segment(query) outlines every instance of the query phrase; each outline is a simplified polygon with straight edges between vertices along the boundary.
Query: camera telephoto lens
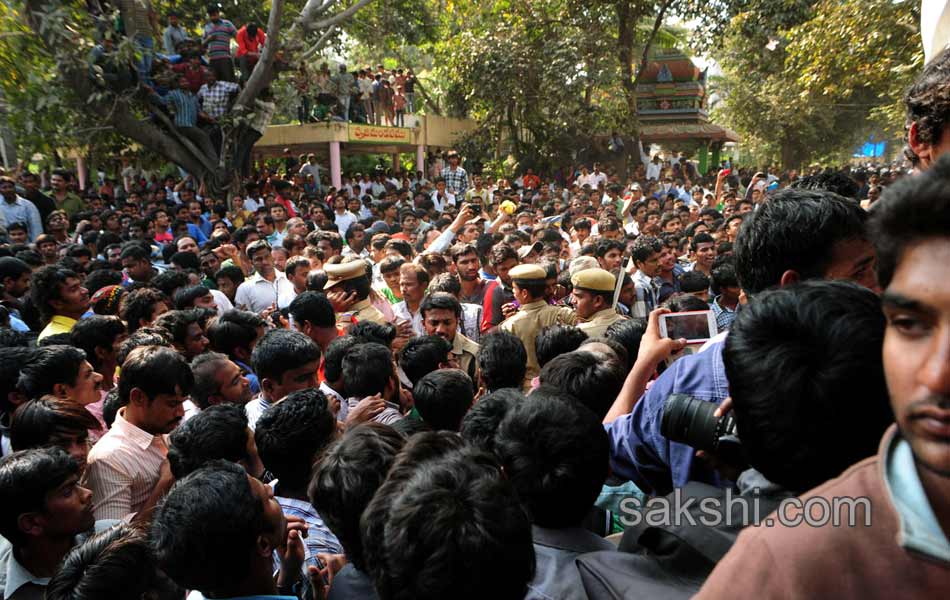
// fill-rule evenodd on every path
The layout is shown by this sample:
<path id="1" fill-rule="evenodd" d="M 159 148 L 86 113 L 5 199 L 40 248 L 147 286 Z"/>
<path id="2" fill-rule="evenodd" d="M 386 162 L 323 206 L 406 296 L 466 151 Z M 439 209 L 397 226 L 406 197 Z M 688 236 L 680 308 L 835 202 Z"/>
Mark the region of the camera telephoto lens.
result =
<path id="1" fill-rule="evenodd" d="M 716 451 L 720 436 L 729 433 L 735 434 L 735 422 L 731 415 L 720 418 L 713 416 L 718 404 L 698 399 L 684 394 L 672 394 L 666 399 L 660 433 L 672 441 L 683 443 L 700 450 Z"/>

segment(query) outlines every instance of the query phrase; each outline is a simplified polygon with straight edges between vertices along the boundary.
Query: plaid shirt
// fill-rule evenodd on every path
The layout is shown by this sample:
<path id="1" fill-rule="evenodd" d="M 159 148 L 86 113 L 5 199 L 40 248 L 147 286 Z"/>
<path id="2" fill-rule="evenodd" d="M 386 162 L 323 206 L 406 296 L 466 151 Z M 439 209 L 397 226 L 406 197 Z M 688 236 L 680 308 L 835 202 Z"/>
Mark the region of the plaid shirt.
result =
<path id="1" fill-rule="evenodd" d="M 638 270 L 632 277 L 635 286 L 636 300 L 630 308 L 630 317 L 647 319 L 651 311 L 655 309 L 657 305 L 657 288 L 654 283 L 654 279 L 647 276 Z"/>
<path id="2" fill-rule="evenodd" d="M 737 311 L 724 306 L 721 306 L 719 302 L 720 296 L 716 296 L 712 302 L 711 307 L 716 319 L 718 331 L 721 332 L 728 330 L 736 317 Z"/>
<path id="3" fill-rule="evenodd" d="M 230 95 L 239 90 L 238 84 L 232 82 L 218 81 L 212 85 L 203 84 L 198 92 L 197 96 L 205 113 L 217 120 L 227 112 Z"/>
<path id="4" fill-rule="evenodd" d="M 453 171 L 450 166 L 442 169 L 441 174 L 446 183 L 446 187 L 457 196 L 464 197 L 468 187 L 467 173 L 462 167 L 458 167 Z"/>

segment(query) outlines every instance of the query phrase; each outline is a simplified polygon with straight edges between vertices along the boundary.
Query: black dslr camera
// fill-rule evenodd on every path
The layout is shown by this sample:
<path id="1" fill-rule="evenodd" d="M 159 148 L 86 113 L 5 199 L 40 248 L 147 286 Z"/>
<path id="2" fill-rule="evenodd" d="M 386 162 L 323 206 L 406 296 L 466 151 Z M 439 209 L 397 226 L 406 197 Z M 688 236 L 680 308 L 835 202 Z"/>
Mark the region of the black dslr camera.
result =
<path id="1" fill-rule="evenodd" d="M 730 413 L 720 417 L 713 416 L 717 407 L 715 403 L 702 400 L 683 394 L 672 394 L 666 399 L 661 426 L 661 434 L 669 440 L 686 444 L 696 449 L 714 453 L 723 460 L 731 464 L 740 465 L 746 463 L 740 440 L 736 432 L 736 421 Z"/>

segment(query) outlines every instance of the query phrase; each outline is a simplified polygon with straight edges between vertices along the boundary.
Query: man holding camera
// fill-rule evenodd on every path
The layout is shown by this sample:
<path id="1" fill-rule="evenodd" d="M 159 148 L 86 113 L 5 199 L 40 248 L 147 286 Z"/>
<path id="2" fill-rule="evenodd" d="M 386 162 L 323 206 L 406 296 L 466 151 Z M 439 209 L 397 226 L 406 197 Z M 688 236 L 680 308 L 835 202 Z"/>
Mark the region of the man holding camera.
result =
<path id="1" fill-rule="evenodd" d="M 818 190 L 787 189 L 776 193 L 744 222 L 735 246 L 736 270 L 741 286 L 749 298 L 770 288 L 786 286 L 807 279 L 849 279 L 877 292 L 877 281 L 873 271 L 874 252 L 864 233 L 867 214 L 856 202 L 828 191 Z M 658 378 L 648 392 L 635 404 L 633 411 L 606 424 L 611 444 L 612 469 L 617 476 L 628 478 L 644 491 L 665 495 L 692 480 L 720 485 L 720 477 L 705 464 L 693 462 L 695 450 L 687 445 L 669 441 L 660 431 L 665 401 L 671 394 L 680 393 L 719 404 L 728 396 L 728 381 L 722 360 L 723 343 L 718 341 L 702 352 L 679 359 Z"/>
<path id="2" fill-rule="evenodd" d="M 809 526 L 747 529 L 705 584 L 698 597 L 831 597 L 846 591 L 850 597 L 940 597 L 950 588 L 950 321 L 950 285 L 945 276 L 950 249 L 950 157 L 945 156 L 921 176 L 906 178 L 889 188 L 873 214 L 871 226 L 878 255 L 878 274 L 885 289 L 882 302 L 887 323 L 883 343 L 883 366 L 896 424 L 885 433 L 877 456 L 859 462 L 837 478 L 802 496 L 802 500 L 824 505 L 841 498 L 866 498 L 870 504 L 869 515 L 860 515 L 859 527 Z"/>

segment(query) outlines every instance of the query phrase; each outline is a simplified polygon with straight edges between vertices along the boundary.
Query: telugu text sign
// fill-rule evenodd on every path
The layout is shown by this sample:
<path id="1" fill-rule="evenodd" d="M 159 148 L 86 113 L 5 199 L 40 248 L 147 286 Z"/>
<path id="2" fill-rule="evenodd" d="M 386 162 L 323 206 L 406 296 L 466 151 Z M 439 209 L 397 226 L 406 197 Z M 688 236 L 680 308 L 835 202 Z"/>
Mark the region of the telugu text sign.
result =
<path id="1" fill-rule="evenodd" d="M 388 127 L 356 124 L 351 123 L 348 127 L 348 138 L 350 142 L 389 143 L 394 143 L 409 144 L 412 142 L 411 135 L 411 130 L 407 128 Z"/>

